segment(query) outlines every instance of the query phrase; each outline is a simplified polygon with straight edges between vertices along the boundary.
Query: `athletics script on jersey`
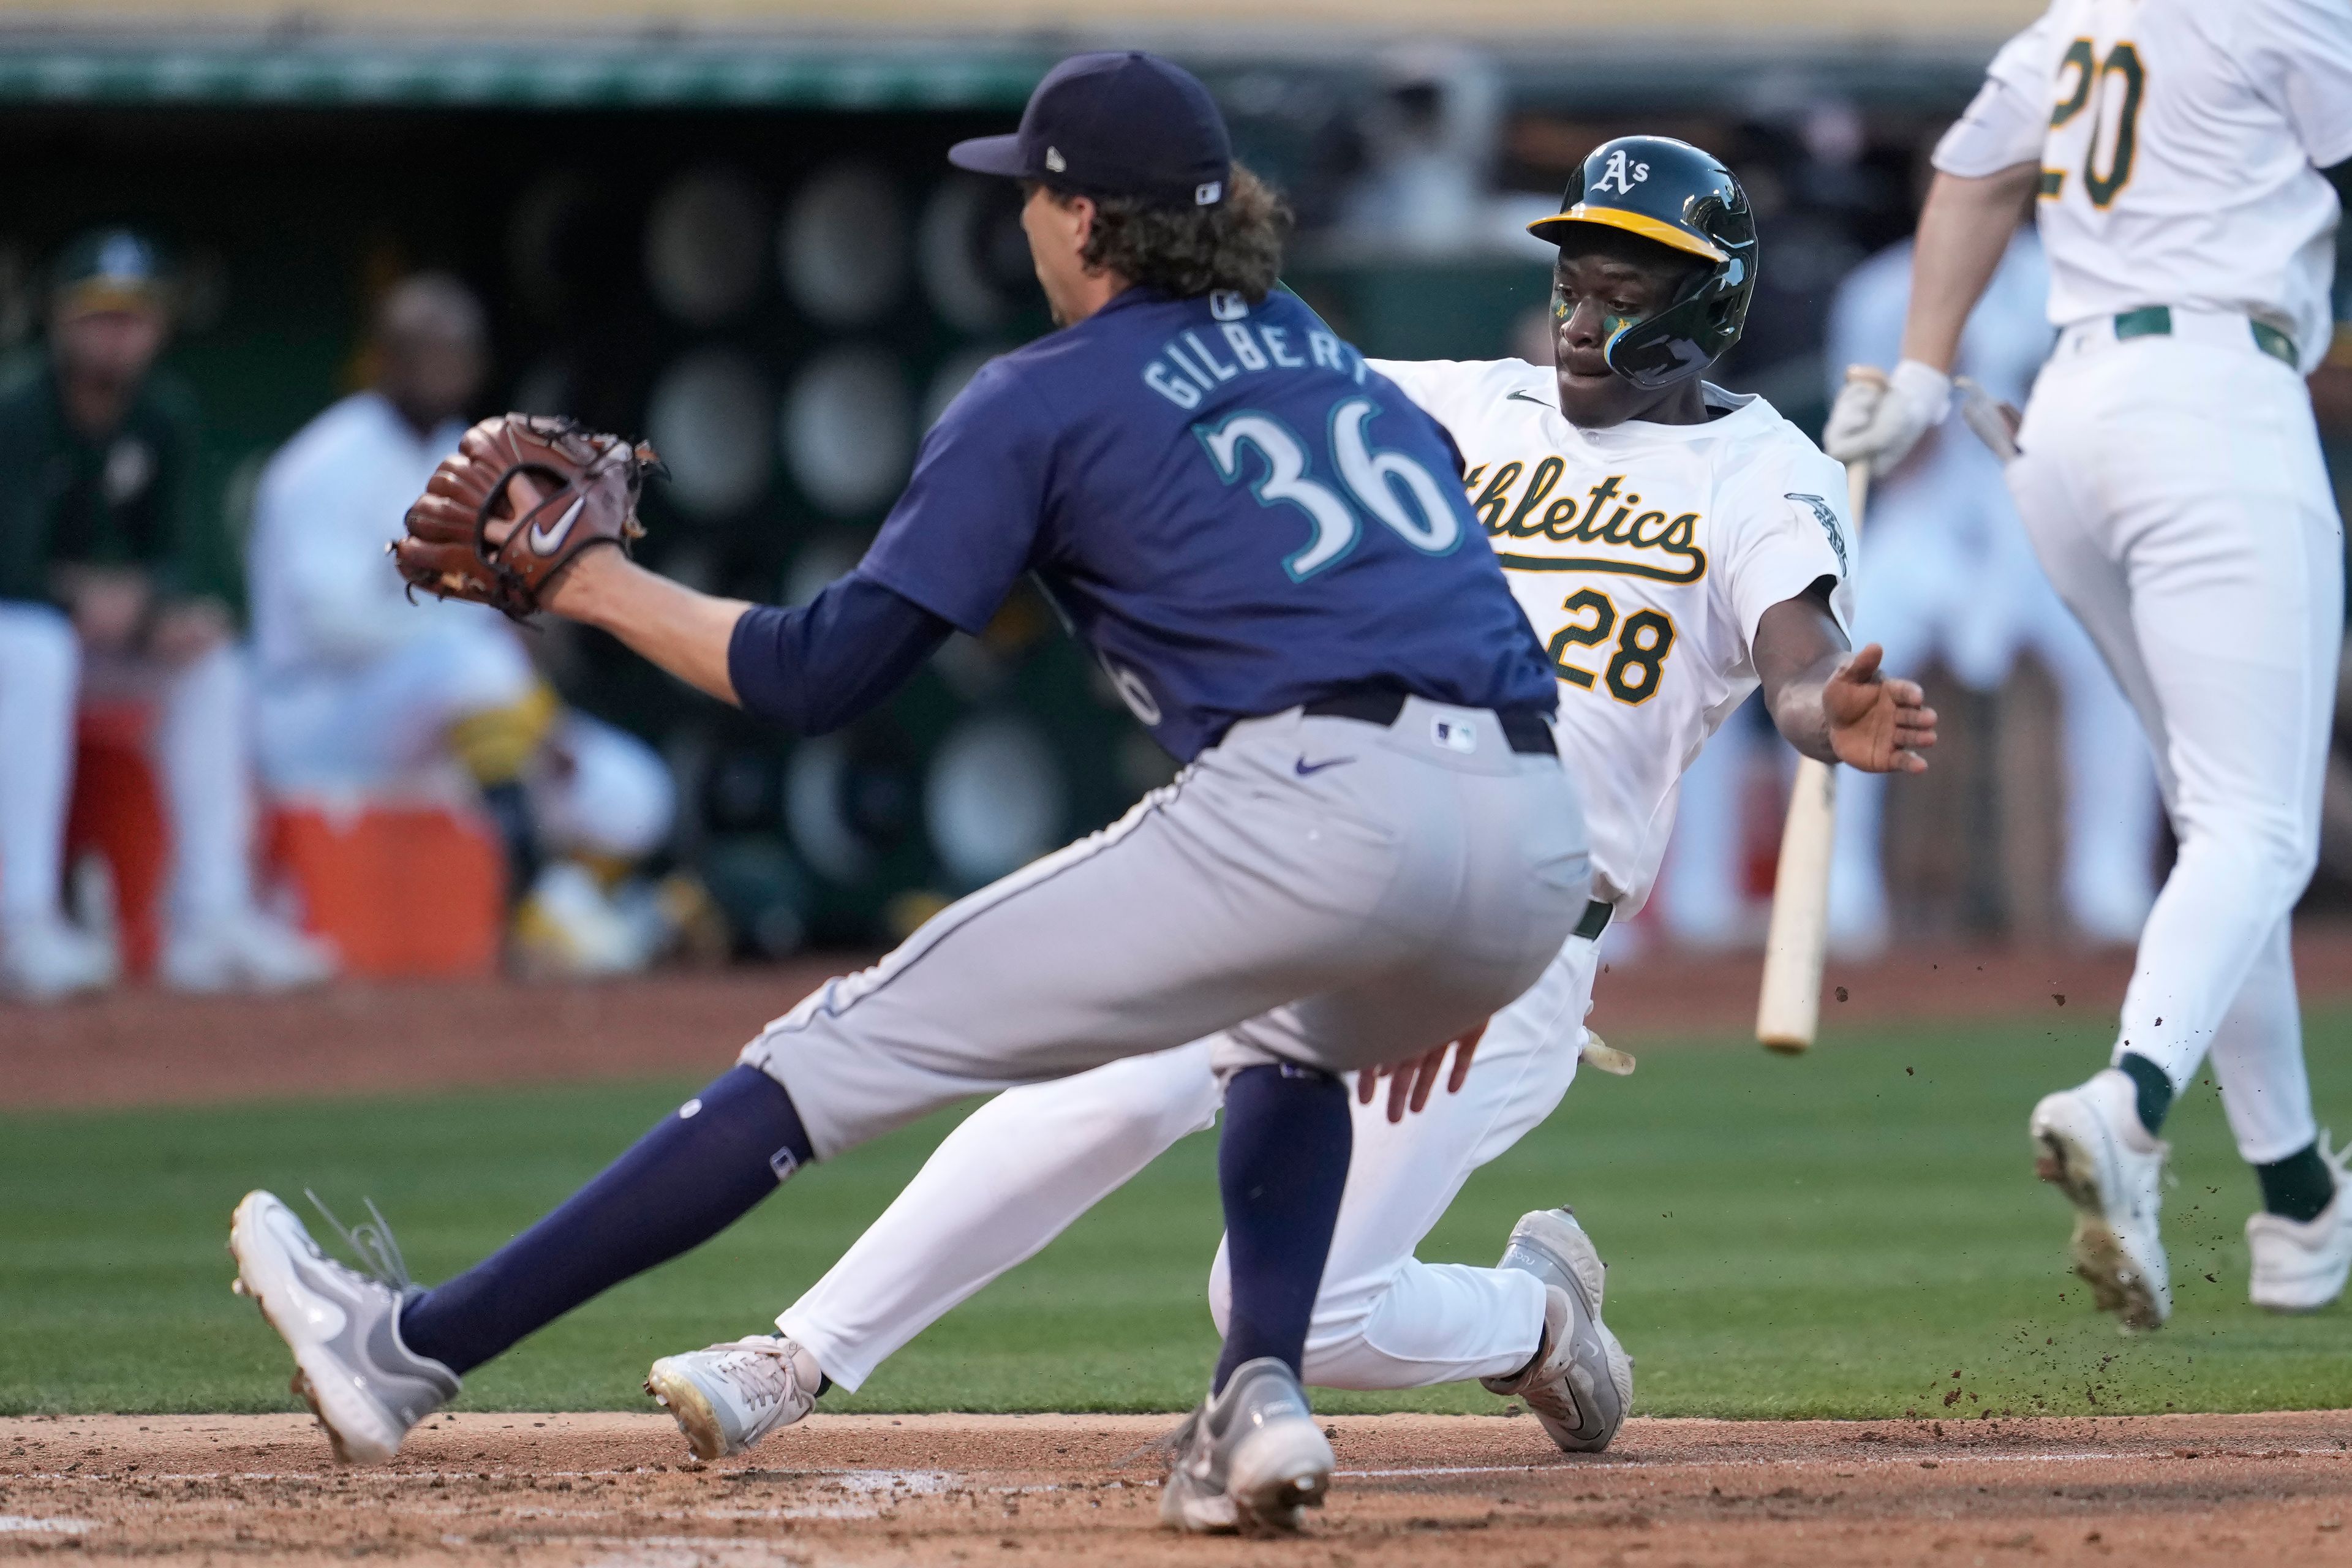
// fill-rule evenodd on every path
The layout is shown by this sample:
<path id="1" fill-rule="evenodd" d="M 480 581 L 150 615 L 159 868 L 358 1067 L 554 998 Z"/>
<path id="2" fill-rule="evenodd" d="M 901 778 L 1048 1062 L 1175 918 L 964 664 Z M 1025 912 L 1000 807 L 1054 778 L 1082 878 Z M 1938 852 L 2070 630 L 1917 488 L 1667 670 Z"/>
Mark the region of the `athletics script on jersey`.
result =
<path id="1" fill-rule="evenodd" d="M 1641 494 L 1624 490 L 1627 475 L 1611 475 L 1583 491 L 1552 496 L 1567 466 L 1559 457 L 1547 456 L 1530 465 L 1517 459 L 1472 468 L 1465 476 L 1474 511 L 1493 541 L 1503 566 L 1517 571 L 1612 573 L 1671 583 L 1694 583 L 1705 575 L 1708 558 L 1696 542 L 1701 514 L 1644 506 Z M 1610 553 L 1584 556 L 1512 553 L 1504 547 L 1507 540 L 1540 538 L 1561 543 L 1585 543 L 1609 547 Z"/>

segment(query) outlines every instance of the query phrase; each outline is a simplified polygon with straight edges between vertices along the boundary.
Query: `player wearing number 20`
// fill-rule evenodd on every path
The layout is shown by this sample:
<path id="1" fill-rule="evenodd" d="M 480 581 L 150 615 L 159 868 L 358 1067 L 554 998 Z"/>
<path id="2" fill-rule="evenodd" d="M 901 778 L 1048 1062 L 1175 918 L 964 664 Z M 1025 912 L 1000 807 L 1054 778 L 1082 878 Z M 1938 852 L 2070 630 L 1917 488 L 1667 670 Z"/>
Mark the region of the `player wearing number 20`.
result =
<path id="1" fill-rule="evenodd" d="M 2026 408 L 2007 479 L 2043 568 L 2104 656 L 2147 731 L 2179 853 L 2144 929 L 2109 1068 L 2040 1101 L 2029 1121 L 2040 1169 L 2077 1207 L 2073 1256 L 2099 1305 L 2136 1330 L 2161 1325 L 2172 1305 L 2158 1224 L 2165 1113 L 2210 1055 L 2237 1147 L 2259 1176 L 2264 1208 L 2246 1223 L 2255 1304 L 2309 1310 L 2336 1298 L 2352 1269 L 2352 1197 L 2314 1121 L 2288 941 L 2290 914 L 2313 870 L 2343 622 L 2344 546 L 2303 375 L 2318 365 L 2329 339 L 2328 283 L 2352 156 L 2352 10 L 2340 0 L 2060 0 L 1998 54 L 1980 93 L 1936 148 L 1937 178 L 1918 226 L 1902 359 L 1886 388 L 1850 384 L 1825 435 L 1832 453 L 1888 469 L 1947 409 L 1959 327 L 1990 277 L 2015 213 L 2032 200 L 2053 275 L 2049 315 L 2060 336 Z"/>

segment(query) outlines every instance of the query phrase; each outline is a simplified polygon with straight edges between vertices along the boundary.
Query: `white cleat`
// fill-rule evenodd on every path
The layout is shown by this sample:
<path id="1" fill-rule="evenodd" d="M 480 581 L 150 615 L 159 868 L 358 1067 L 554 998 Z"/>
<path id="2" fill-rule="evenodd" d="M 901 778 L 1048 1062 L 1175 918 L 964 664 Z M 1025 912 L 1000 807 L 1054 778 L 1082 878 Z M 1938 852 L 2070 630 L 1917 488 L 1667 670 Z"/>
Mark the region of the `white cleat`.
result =
<path id="1" fill-rule="evenodd" d="M 1322 1507 L 1337 1461 L 1296 1377 L 1278 1358 L 1262 1357 L 1237 1367 L 1222 1393 L 1204 1402 L 1177 1434 L 1177 1452 L 1160 1500 L 1162 1522 L 1189 1533 L 1286 1533 L 1299 1530 L 1304 1507 Z"/>
<path id="2" fill-rule="evenodd" d="M 159 963 L 160 977 L 173 990 L 197 994 L 237 991 L 280 992 L 320 984 L 335 976 L 339 967 L 331 946 L 248 909 L 191 922 L 172 931 Z"/>
<path id="3" fill-rule="evenodd" d="M 1570 1209 L 1562 1208 L 1526 1214 L 1514 1228 L 1498 1268 L 1529 1271 L 1547 1284 L 1547 1320 L 1539 1347 L 1528 1365 L 1517 1374 L 1480 1380 L 1488 1392 L 1522 1399 L 1559 1448 L 1570 1452 L 1599 1452 L 1610 1446 L 1629 1412 L 1633 1395 L 1633 1362 L 1601 1317 L 1606 1267 Z"/>
<path id="4" fill-rule="evenodd" d="M 798 1422 L 811 1413 L 825 1379 L 813 1354 L 791 1338 L 763 1333 L 655 1361 L 644 1384 L 646 1392 L 673 1415 L 696 1458 L 706 1461 L 742 1452 L 776 1429 Z"/>
<path id="5" fill-rule="evenodd" d="M 383 1463 L 394 1457 L 408 1429 L 457 1394 L 460 1380 L 446 1366 L 409 1351 L 399 1336 L 398 1315 L 410 1286 L 396 1247 L 381 1219 L 344 1235 L 357 1251 L 372 1256 L 380 1274 L 362 1273 L 325 1257 L 290 1208 L 266 1190 L 249 1193 L 234 1212 L 229 1248 L 239 1268 L 234 1289 L 253 1300 L 295 1355 L 293 1390 L 310 1404 L 340 1461 L 356 1465 Z"/>
<path id="6" fill-rule="evenodd" d="M 2352 1184 L 2352 1149 L 2332 1151 L 2328 1134 L 2321 1133 L 2318 1150 L 2336 1175 L 2336 1193 L 2327 1206 L 2309 1221 L 2300 1222 L 2265 1212 L 2256 1213 L 2246 1221 L 2245 1232 L 2252 1257 L 2250 1300 L 2256 1306 L 2281 1312 L 2307 1312 L 2327 1306 L 2342 1292 L 2352 1269 L 2352 1198 L 2347 1198 L 2347 1184 Z"/>
<path id="7" fill-rule="evenodd" d="M 2078 1211 L 2071 1246 L 2074 1271 L 2091 1286 L 2097 1310 L 2117 1313 L 2126 1331 L 2148 1331 L 2163 1326 L 2171 1310 L 2168 1268 L 2158 1227 L 2163 1168 L 2169 1147 L 2141 1126 L 2137 1110 L 2137 1088 L 2128 1074 L 2111 1067 L 2076 1088 L 2046 1095 L 2033 1111 L 2028 1127 L 2037 1152 L 2036 1174 L 2060 1187 Z"/>
<path id="8" fill-rule="evenodd" d="M 119 965 L 111 944 L 56 916 L 14 919 L 0 928 L 0 993 L 36 1003 L 51 1003 L 107 987 L 117 978 Z"/>

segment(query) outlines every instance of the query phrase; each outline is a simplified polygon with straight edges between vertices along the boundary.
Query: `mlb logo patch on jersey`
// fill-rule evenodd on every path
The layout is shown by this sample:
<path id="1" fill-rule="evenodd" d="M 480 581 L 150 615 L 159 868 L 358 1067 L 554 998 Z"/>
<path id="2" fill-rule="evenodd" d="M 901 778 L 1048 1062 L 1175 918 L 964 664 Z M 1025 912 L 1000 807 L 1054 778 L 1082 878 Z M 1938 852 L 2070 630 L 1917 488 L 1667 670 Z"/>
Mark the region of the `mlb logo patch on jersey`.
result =
<path id="1" fill-rule="evenodd" d="M 1433 721 L 1433 739 L 1440 747 L 1463 754 L 1475 753 L 1477 748 L 1476 729 L 1469 723 L 1457 720 L 1440 718 Z"/>

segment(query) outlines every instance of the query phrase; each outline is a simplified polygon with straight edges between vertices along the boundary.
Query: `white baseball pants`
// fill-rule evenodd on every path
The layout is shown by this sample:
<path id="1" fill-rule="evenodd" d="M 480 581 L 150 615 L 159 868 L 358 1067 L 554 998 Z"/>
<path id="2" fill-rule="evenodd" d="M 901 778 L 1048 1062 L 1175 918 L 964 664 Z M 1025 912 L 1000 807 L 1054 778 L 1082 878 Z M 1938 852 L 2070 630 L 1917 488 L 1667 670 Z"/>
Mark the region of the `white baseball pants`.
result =
<path id="1" fill-rule="evenodd" d="M 80 650 L 69 619 L 50 605 L 0 600 L 0 921 L 52 921 L 60 915 L 63 843 L 73 768 L 75 708 L 80 676 Z"/>
<path id="2" fill-rule="evenodd" d="M 76 706 L 86 688 L 154 697 L 160 705 L 152 745 L 173 837 L 170 911 L 174 921 L 200 921 L 242 912 L 251 904 L 252 801 L 247 679 L 241 649 L 223 645 L 179 669 L 145 662 L 98 661 L 86 669 L 70 620 L 51 605 L 0 601 L 0 919 L 57 919 L 61 888 L 61 860 L 74 759 Z"/>
<path id="3" fill-rule="evenodd" d="M 2155 1060 L 2182 1089 L 2210 1052 L 2241 1156 L 2268 1163 L 2305 1147 L 2315 1137 L 2288 944 L 2290 913 L 2316 864 L 2320 796 L 2344 625 L 2344 546 L 2305 386 L 2293 369 L 2255 350 L 2244 318 L 2174 310 L 2175 335 L 2116 341 L 2104 321 L 2069 329 L 2032 394 L 2010 483 L 2045 571 L 2099 647 L 2147 729 L 2180 853 L 2143 931 L 2116 1049 Z"/>
<path id="4" fill-rule="evenodd" d="M 1306 1349 L 1305 1381 L 1328 1387 L 1394 1390 L 1514 1372 L 1535 1353 L 1544 1320 L 1544 1289 L 1525 1272 L 1419 1262 L 1412 1253 L 1473 1171 L 1499 1155 L 1553 1110 L 1573 1079 L 1597 964 L 1596 943 L 1571 937 L 1532 988 L 1493 1019 L 1460 1093 L 1436 1092 L 1423 1112 L 1390 1124 L 1384 1094 L 1354 1109 L 1354 1156 Z M 1212 1125 L 1219 1101 L 1211 1040 L 1203 1040 L 1056 1081 L 1011 1089 L 981 1107 L 942 1142 L 908 1188 L 814 1288 L 776 1319 L 836 1383 L 856 1390 L 887 1356 L 977 1290 L 1029 1257 L 1181 1137 Z M 1222 1245 L 1210 1273 L 1210 1309 L 1222 1333 L 1230 1300 Z"/>
<path id="5" fill-rule="evenodd" d="M 485 610 L 479 617 L 440 616 L 428 631 L 367 662 L 282 673 L 264 685 L 257 709 L 263 777 L 279 794 L 345 794 L 381 791 L 444 765 L 450 724 L 470 713 L 518 704 L 530 693 L 538 679 L 516 634 Z M 676 810 L 674 781 L 658 753 L 632 733 L 566 709 L 549 741 L 549 765 L 534 765 L 524 775 L 532 812 L 548 847 L 634 861 L 653 852 L 669 834 Z"/>

